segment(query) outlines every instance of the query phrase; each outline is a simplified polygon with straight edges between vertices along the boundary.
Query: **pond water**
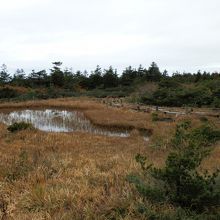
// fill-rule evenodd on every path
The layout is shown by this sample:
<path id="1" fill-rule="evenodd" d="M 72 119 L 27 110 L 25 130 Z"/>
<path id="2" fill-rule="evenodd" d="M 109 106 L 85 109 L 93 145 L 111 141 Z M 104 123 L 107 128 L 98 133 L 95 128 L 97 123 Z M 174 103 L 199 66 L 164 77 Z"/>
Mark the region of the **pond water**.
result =
<path id="1" fill-rule="evenodd" d="M 57 110 L 53 109 L 37 110 L 33 110 L 27 109 L 29 110 L 7 111 L 1 111 L 0 116 L 0 122 L 9 125 L 15 122 L 19 122 L 23 121 L 31 123 L 34 127 L 39 129 L 43 131 L 56 132 L 74 132 L 78 131 L 83 132 L 87 132 L 95 134 L 107 135 L 108 136 L 127 137 L 130 135 L 128 130 L 122 130 L 102 128 L 94 125 L 86 118 L 82 112 L 76 111 Z"/>

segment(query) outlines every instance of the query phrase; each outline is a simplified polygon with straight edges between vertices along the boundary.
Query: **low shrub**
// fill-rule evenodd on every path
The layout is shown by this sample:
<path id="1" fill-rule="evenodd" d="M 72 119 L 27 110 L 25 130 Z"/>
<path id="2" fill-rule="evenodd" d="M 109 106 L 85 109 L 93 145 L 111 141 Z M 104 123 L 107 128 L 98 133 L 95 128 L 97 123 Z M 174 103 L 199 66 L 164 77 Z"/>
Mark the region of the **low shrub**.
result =
<path id="1" fill-rule="evenodd" d="M 220 140 L 220 130 L 217 129 L 213 126 L 207 122 L 203 124 L 203 125 L 197 128 L 191 128 L 191 122 L 186 120 L 177 125 L 174 137 L 172 138 L 171 143 L 172 146 L 177 148 L 182 147 L 188 145 L 196 144 L 200 146 L 200 147 L 204 147 L 209 146 L 213 144 L 217 141 Z"/>
<path id="2" fill-rule="evenodd" d="M 0 99 L 7 99 L 14 98 L 20 95 L 18 93 L 16 90 L 6 87 L 5 88 L 1 88 L 0 91 Z"/>
<path id="3" fill-rule="evenodd" d="M 153 122 L 157 121 L 164 122 L 171 122 L 175 121 L 173 118 L 169 117 L 165 117 L 159 116 L 159 114 L 155 112 L 154 111 L 151 115 L 152 120 Z"/>
<path id="4" fill-rule="evenodd" d="M 155 112 L 154 111 L 151 115 L 152 119 L 152 121 L 158 121 L 159 119 L 159 117 L 157 113 Z"/>
<path id="5" fill-rule="evenodd" d="M 130 176 L 129 181 L 134 184 L 137 190 L 142 197 L 153 202 L 168 202 L 175 206 L 200 214 L 207 213 L 209 214 L 219 206 L 220 202 L 220 190 L 216 190 L 219 176 L 220 170 L 217 170 L 211 174 L 206 171 L 204 173 L 198 172 L 198 168 L 205 157 L 209 154 L 210 150 L 211 149 L 206 147 L 213 144 L 220 139 L 220 131 L 214 129 L 210 124 L 205 124 L 198 128 L 191 128 L 191 124 L 189 121 L 185 121 L 178 125 L 177 124 L 176 132 L 172 140 L 173 150 L 169 155 L 163 168 L 157 168 L 152 165 L 147 163 L 147 158 L 141 155 L 136 155 L 136 161 L 140 164 L 143 171 L 141 179 L 140 176 Z M 148 181 L 152 179 L 150 183 Z"/>
<path id="6" fill-rule="evenodd" d="M 208 122 L 208 118 L 204 116 L 202 116 L 198 119 L 202 122 Z"/>
<path id="7" fill-rule="evenodd" d="M 33 125 L 31 123 L 21 122 L 16 122 L 12 124 L 13 125 L 8 126 L 7 130 L 11 132 L 13 132 L 29 129 L 33 129 Z"/>

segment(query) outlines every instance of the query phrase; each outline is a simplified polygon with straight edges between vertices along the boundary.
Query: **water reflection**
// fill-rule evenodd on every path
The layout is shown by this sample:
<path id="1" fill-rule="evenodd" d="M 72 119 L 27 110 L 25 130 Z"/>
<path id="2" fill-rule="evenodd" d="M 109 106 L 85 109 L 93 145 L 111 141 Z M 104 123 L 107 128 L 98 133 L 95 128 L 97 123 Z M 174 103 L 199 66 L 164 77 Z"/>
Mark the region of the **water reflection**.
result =
<path id="1" fill-rule="evenodd" d="M 110 136 L 127 137 L 129 136 L 129 131 L 125 130 L 111 130 L 103 128 L 98 127 L 94 125 L 86 118 L 82 112 L 76 111 L 57 110 L 49 109 L 44 110 L 21 110 L 17 111 L 0 113 L 0 121 L 8 125 L 13 124 L 11 123 L 23 121 L 31 123 L 37 128 L 43 131 L 56 132 L 72 132 L 76 131 L 87 132 L 95 134 L 98 134 Z"/>

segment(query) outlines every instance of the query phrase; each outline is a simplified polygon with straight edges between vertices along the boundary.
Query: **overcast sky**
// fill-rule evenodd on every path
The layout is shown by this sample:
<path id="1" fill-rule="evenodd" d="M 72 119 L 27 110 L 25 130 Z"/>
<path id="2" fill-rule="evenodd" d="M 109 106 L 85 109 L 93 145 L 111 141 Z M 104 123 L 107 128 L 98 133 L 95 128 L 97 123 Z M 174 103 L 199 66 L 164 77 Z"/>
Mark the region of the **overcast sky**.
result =
<path id="1" fill-rule="evenodd" d="M 110 65 L 120 70 L 129 65 L 136 67 L 140 64 L 147 67 L 153 60 L 157 63 L 161 70 L 166 69 L 171 73 L 176 70 L 183 71 L 194 71 L 199 70 L 220 71 L 220 0 L 6 0 L 0 0 L 0 63 L 5 63 L 11 71 L 17 68 L 23 68 L 27 71 L 34 69 L 48 69 L 53 61 L 62 61 L 66 67 L 71 67 L 75 70 L 94 69 L 98 63 L 103 69 Z"/>

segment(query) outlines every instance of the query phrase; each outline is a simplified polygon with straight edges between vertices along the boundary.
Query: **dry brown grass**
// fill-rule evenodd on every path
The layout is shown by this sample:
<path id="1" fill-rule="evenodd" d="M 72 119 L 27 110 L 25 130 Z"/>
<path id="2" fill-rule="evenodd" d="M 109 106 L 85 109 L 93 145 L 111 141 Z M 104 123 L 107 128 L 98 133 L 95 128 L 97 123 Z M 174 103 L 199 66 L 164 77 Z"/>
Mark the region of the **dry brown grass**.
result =
<path id="1" fill-rule="evenodd" d="M 105 126 L 115 127 L 134 128 L 150 128 L 149 121 L 151 121 L 151 115 L 149 114 L 134 112 L 128 109 L 116 109 L 112 107 L 109 107 L 92 100 L 86 98 L 76 99 L 70 98 L 66 99 L 56 99 L 40 101 L 33 101 L 13 103 L 4 103 L 0 104 L 0 109 L 4 109 L 33 108 L 48 108 L 46 107 L 55 108 L 59 108 L 73 110 L 79 110 L 83 111 L 88 118 L 95 124 Z"/>
<path id="2" fill-rule="evenodd" d="M 157 166 L 163 166 L 165 160 L 169 151 L 168 145 L 170 137 L 174 131 L 176 123 L 152 122 L 150 114 L 134 112 L 127 109 L 117 109 L 109 108 L 92 100 L 84 99 L 59 99 L 45 101 L 18 103 L 6 103 L 0 105 L 0 109 L 9 108 L 38 108 L 51 107 L 82 110 L 94 123 L 106 126 L 116 126 L 153 129 L 153 135 L 148 143 L 139 136 L 134 131 L 132 136 L 128 138 L 110 137 L 94 135 L 86 133 L 49 133 L 36 130 L 23 131 L 16 133 L 9 133 L 5 125 L 0 124 L 0 217 L 11 219 L 109 219 L 122 219 L 121 215 L 125 219 L 140 219 L 143 217 L 134 215 L 135 206 L 137 202 L 141 202 L 141 198 L 137 194 L 132 186 L 125 180 L 127 175 L 131 173 L 139 172 L 140 168 L 135 161 L 134 157 L 138 152 L 147 155 L 149 162 L 153 162 Z M 205 161 L 203 166 L 212 169 L 220 166 L 220 151 L 217 146 L 208 159 Z M 172 207 L 159 207 L 148 204 L 156 210 L 164 209 L 170 211 Z M 199 121 L 192 118 L 197 124 Z M 22 156 L 21 152 L 25 152 L 24 157 Z M 124 213 L 123 214 L 123 210 L 128 210 Z"/>
<path id="3" fill-rule="evenodd" d="M 146 143 L 140 137 L 124 138 L 113 138 L 80 133 L 49 133 L 38 131 L 24 131 L 14 134 L 7 133 L 5 126 L 1 125 L 1 139 L 0 143 L 1 165 L 1 194 L 4 195 L 4 200 L 7 204 L 7 215 L 17 219 L 44 219 L 45 217 L 49 219 L 59 219 L 66 216 L 66 219 L 86 219 L 107 219 L 108 214 L 112 214 L 117 208 L 126 207 L 132 209 L 131 197 L 132 195 L 132 188 L 125 180 L 126 176 L 131 172 L 137 172 L 139 168 L 134 160 L 135 153 L 142 153 L 151 155 L 150 160 L 159 165 L 163 164 L 166 152 L 162 150 L 157 150 L 148 148 Z M 26 151 L 29 159 L 25 162 L 30 169 L 28 171 L 18 175 L 13 182 L 7 181 L 6 177 L 10 174 L 22 171 L 23 167 L 18 165 L 14 170 L 15 161 L 19 161 L 18 156 L 22 150 Z M 133 217 L 128 215 L 128 219 Z"/>

